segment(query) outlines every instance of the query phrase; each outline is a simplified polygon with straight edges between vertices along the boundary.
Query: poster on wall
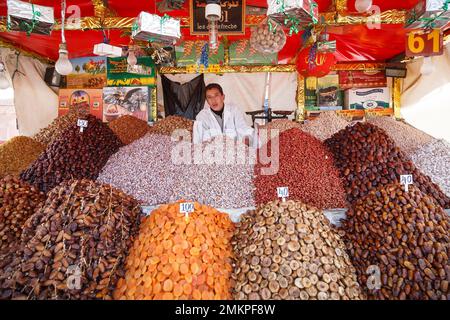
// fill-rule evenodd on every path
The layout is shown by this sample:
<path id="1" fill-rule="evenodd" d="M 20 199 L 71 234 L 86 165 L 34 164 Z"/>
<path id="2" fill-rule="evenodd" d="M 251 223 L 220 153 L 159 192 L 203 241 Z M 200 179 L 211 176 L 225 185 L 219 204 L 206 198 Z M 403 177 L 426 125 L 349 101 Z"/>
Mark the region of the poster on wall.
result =
<path id="1" fill-rule="evenodd" d="M 350 71 L 339 71 L 339 85 L 341 89 L 364 88 L 383 87 L 387 87 L 387 80 L 386 76 L 385 71 L 378 70 L 372 71 L 365 71 L 354 70 Z"/>
<path id="2" fill-rule="evenodd" d="M 107 86 L 151 86 L 156 84 L 155 75 L 155 66 L 153 61 L 151 57 L 138 57 L 137 60 L 138 61 L 137 65 L 147 67 L 139 69 L 145 69 L 146 72 L 136 70 L 135 73 L 131 73 L 127 61 L 127 57 L 120 57 L 118 58 L 108 58 L 107 65 Z"/>
<path id="3" fill-rule="evenodd" d="M 234 42 L 230 44 L 229 51 L 230 65 L 270 65 L 277 64 L 278 60 L 278 53 L 268 54 L 264 54 L 260 53 L 250 45 L 250 41 L 247 39 L 243 39 Z"/>
<path id="4" fill-rule="evenodd" d="M 245 0 L 234 0 L 230 1 L 220 0 L 221 10 L 221 17 L 218 23 L 218 30 L 221 35 L 240 35 L 245 34 Z M 208 22 L 205 17 L 205 11 L 207 0 L 190 0 L 190 33 L 193 35 L 208 35 Z"/>
<path id="5" fill-rule="evenodd" d="M 184 67 L 190 65 L 196 65 L 201 57 L 202 48 L 206 43 L 207 45 L 207 41 L 183 41 L 180 45 L 175 47 L 177 67 Z M 209 65 L 223 65 L 224 61 L 224 44 L 220 43 L 219 47 L 215 50 L 209 49 L 208 61 Z"/>
<path id="6" fill-rule="evenodd" d="M 94 56 L 96 57 L 88 57 L 72 59 L 70 60 L 73 66 L 73 72 L 67 76 L 67 88 L 73 88 L 77 89 L 81 88 L 92 89 L 101 89 L 106 85 L 107 73 L 106 66 L 107 68 L 107 62 L 106 57 Z"/>
<path id="7" fill-rule="evenodd" d="M 337 111 L 343 109 L 343 101 L 341 92 L 339 88 L 339 75 L 328 75 L 317 79 L 317 103 L 320 111 Z"/>
<path id="8" fill-rule="evenodd" d="M 59 97 L 58 116 L 62 116 L 68 113 L 71 109 L 75 108 L 84 110 L 88 112 L 99 119 L 103 119 L 103 89 L 59 89 Z"/>
<path id="9" fill-rule="evenodd" d="M 118 118 L 123 115 L 131 115 L 146 122 L 150 120 L 151 114 L 149 116 L 149 87 L 107 87 L 103 89 L 103 101 L 104 105 L 103 118 L 103 122 L 110 122 Z"/>

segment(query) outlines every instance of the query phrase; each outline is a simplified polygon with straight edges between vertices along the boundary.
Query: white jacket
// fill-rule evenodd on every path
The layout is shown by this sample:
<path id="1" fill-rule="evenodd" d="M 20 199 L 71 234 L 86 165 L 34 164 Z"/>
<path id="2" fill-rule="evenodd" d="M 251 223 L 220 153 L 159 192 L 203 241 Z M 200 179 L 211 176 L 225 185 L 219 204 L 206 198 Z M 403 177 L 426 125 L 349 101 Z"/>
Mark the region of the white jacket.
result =
<path id="1" fill-rule="evenodd" d="M 212 111 L 208 105 L 201 111 L 198 114 L 194 123 L 193 134 L 193 142 L 197 144 L 208 140 L 216 136 L 223 135 L 229 136 L 230 138 L 242 140 L 245 136 L 253 137 L 254 131 L 246 122 L 243 114 L 239 108 L 230 104 L 225 104 L 223 115 L 223 133 L 220 126 Z"/>

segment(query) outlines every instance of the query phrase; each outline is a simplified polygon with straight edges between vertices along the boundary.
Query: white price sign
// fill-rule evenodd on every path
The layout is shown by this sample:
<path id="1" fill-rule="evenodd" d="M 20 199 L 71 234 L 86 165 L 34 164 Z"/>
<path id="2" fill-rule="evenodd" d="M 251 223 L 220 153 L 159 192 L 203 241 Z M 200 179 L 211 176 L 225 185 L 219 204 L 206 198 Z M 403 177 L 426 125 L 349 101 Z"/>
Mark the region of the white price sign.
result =
<path id="1" fill-rule="evenodd" d="M 278 187 L 277 189 L 277 193 L 279 198 L 282 198 L 282 201 L 285 201 L 289 196 L 289 192 L 288 187 Z"/>
<path id="2" fill-rule="evenodd" d="M 86 120 L 78 119 L 77 124 L 78 127 L 80 127 L 80 132 L 83 132 L 85 127 L 86 129 L 88 126 L 88 120 Z"/>
<path id="3" fill-rule="evenodd" d="M 184 203 L 180 203 L 180 213 L 185 214 L 186 218 L 188 218 L 190 213 L 194 212 L 194 203 L 192 202 L 182 202 Z"/>
<path id="4" fill-rule="evenodd" d="M 414 183 L 413 180 L 413 176 L 411 175 L 401 175 L 400 178 L 400 183 L 405 186 L 405 191 L 408 192 L 408 187 Z"/>

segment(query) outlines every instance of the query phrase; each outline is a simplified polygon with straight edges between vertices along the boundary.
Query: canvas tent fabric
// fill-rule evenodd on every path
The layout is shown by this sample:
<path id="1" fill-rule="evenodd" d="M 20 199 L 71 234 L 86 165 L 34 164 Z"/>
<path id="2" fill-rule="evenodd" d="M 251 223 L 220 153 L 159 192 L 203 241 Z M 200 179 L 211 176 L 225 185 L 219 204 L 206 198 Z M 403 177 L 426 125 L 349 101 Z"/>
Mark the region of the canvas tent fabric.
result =
<path id="1" fill-rule="evenodd" d="M 444 55 L 431 58 L 435 67 L 435 71 L 430 75 L 423 75 L 419 72 L 424 59 L 418 59 L 408 64 L 408 75 L 403 84 L 402 102 L 401 113 L 406 121 L 417 128 L 439 139 L 444 139 L 450 142 L 450 42 L 444 50 Z"/>
<path id="2" fill-rule="evenodd" d="M 16 55 L 8 49 L 2 49 L 7 51 L 4 55 L 8 73 L 12 76 L 17 66 L 17 71 L 12 82 L 14 89 L 14 103 L 19 133 L 21 135 L 31 136 L 35 134 L 42 128 L 50 124 L 57 115 L 58 99 L 57 95 L 43 80 L 47 65 L 33 58 L 20 55 L 18 59 Z"/>

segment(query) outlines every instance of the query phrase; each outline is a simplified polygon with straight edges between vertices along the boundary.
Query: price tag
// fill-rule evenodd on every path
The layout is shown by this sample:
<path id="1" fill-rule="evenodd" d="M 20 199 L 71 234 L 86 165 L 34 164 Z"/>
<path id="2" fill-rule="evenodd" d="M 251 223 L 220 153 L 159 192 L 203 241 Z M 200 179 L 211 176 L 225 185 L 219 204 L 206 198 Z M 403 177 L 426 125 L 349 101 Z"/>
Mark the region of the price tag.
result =
<path id="1" fill-rule="evenodd" d="M 180 203 L 180 213 L 185 214 L 186 219 L 188 219 L 190 213 L 194 212 L 194 203 L 192 202 L 182 202 L 184 203 Z"/>
<path id="2" fill-rule="evenodd" d="M 277 189 L 277 193 L 279 198 L 282 198 L 282 200 L 284 203 L 289 196 L 289 192 L 288 187 L 278 187 Z"/>
<path id="3" fill-rule="evenodd" d="M 406 56 L 434 56 L 443 54 L 443 35 L 440 29 L 434 29 L 428 32 L 421 30 L 413 31 L 407 35 L 406 44 Z"/>
<path id="4" fill-rule="evenodd" d="M 411 175 L 401 175 L 400 178 L 400 183 L 405 186 L 405 191 L 408 192 L 408 187 L 413 184 L 413 176 Z"/>
<path id="5" fill-rule="evenodd" d="M 85 127 L 86 129 L 88 126 L 88 120 L 86 120 L 78 119 L 77 124 L 78 127 L 80 127 L 80 132 L 83 132 Z"/>

